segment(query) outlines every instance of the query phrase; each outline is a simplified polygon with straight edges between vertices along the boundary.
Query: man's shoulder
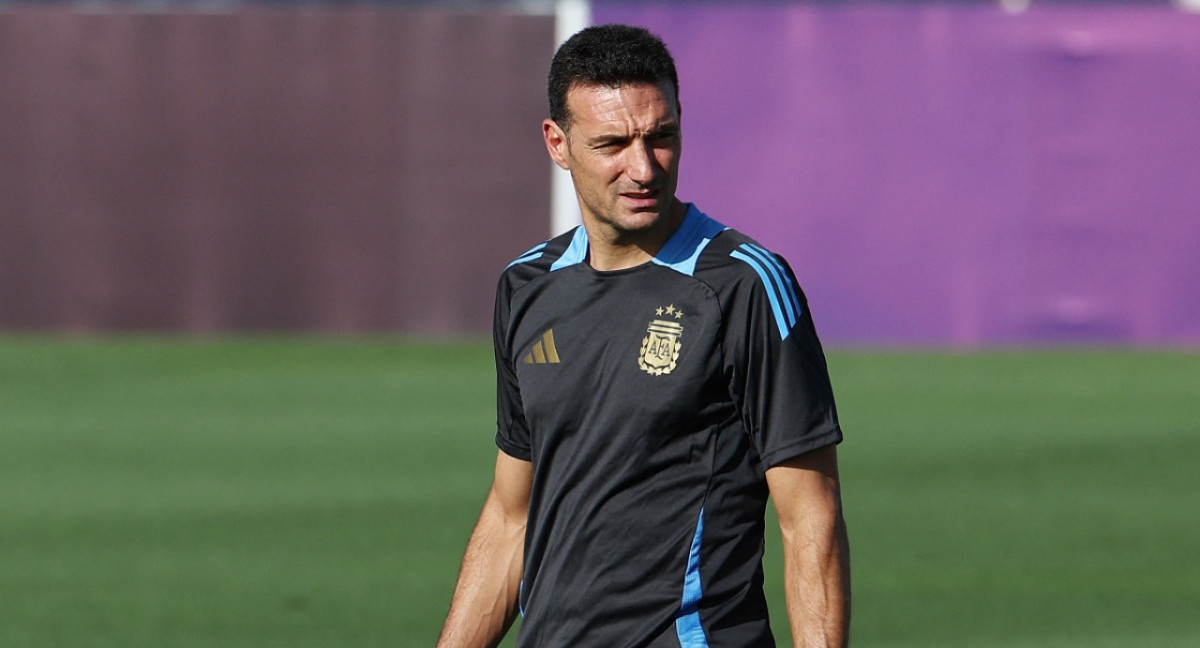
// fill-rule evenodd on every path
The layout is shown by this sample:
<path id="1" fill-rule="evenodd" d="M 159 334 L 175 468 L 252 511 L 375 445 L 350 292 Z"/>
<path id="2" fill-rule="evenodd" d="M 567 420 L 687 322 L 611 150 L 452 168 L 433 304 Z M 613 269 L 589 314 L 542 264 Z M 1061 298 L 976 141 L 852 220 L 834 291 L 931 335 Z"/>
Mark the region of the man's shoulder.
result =
<path id="1" fill-rule="evenodd" d="M 753 238 L 733 228 L 727 228 L 712 240 L 698 260 L 696 267 L 696 276 L 711 284 L 735 284 L 747 280 L 761 279 L 761 271 L 772 269 L 782 270 L 784 263 L 781 257 Z"/>
<path id="2" fill-rule="evenodd" d="M 523 284 L 561 268 L 581 262 L 586 254 L 586 235 L 580 226 L 535 245 L 511 261 L 501 273 L 501 284 L 512 285 Z"/>
<path id="3" fill-rule="evenodd" d="M 744 245 L 752 245 L 763 247 L 755 239 L 732 227 L 727 227 L 719 236 L 715 237 L 706 251 L 711 260 L 721 259 L 723 260 L 729 258 L 731 253 Z"/>

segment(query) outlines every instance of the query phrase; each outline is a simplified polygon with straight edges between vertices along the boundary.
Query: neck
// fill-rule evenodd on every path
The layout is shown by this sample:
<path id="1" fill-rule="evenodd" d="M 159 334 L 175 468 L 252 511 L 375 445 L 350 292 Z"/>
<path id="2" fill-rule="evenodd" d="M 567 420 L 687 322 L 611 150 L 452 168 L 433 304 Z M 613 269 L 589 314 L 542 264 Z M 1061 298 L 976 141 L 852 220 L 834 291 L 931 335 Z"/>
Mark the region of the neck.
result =
<path id="1" fill-rule="evenodd" d="M 687 213 L 687 206 L 677 199 L 673 199 L 671 206 L 665 215 L 654 225 L 645 229 L 632 232 L 616 230 L 598 223 L 590 223 L 585 219 L 584 226 L 587 231 L 589 242 L 588 264 L 598 271 L 610 271 L 627 269 L 647 263 L 653 258 L 679 227 Z"/>

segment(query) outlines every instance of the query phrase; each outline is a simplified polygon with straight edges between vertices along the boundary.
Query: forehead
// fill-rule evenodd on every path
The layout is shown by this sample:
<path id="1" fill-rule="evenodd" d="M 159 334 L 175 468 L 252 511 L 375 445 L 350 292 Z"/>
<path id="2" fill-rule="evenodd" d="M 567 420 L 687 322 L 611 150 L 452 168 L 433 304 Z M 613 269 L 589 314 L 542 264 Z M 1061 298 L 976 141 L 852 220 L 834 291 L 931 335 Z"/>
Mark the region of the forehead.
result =
<path id="1" fill-rule="evenodd" d="M 567 103 L 573 124 L 585 126 L 602 126 L 606 124 L 623 124 L 632 122 L 639 128 L 676 119 L 678 114 L 673 88 L 669 80 L 664 79 L 657 83 L 633 83 L 614 86 L 594 84 L 573 84 L 567 94 Z"/>

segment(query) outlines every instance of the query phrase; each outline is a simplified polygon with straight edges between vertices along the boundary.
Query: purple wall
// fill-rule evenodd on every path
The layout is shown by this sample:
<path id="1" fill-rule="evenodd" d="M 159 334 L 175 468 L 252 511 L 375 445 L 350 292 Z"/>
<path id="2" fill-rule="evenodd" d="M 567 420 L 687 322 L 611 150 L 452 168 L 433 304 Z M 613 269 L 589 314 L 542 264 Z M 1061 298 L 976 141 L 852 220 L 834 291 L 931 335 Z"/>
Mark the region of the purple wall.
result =
<path id="1" fill-rule="evenodd" d="M 742 229 L 788 257 L 807 290 L 823 337 L 831 343 L 976 344 L 1061 342 L 1200 343 L 1200 17 L 1164 7 L 1037 7 L 1019 16 L 980 6 L 648 5 L 596 2 L 593 22 L 628 22 L 647 26 L 667 40 L 680 66 L 686 142 L 680 194 L 720 220 Z"/>

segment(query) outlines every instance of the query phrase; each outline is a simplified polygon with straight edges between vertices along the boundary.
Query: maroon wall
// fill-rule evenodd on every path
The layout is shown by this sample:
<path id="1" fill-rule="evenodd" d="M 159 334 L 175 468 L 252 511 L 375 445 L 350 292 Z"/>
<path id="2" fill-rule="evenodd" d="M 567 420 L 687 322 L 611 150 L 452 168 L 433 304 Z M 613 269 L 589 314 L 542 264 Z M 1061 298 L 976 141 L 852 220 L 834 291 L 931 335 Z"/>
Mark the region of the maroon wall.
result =
<path id="1" fill-rule="evenodd" d="M 60 7 L 0 11 L 0 328 L 58 330 L 165 330 L 480 331 L 489 325 L 495 277 L 507 262 L 547 234 L 549 165 L 537 135 L 544 108 L 544 72 L 553 47 L 553 18 L 371 7 L 250 9 L 226 13 L 79 13 Z"/>

